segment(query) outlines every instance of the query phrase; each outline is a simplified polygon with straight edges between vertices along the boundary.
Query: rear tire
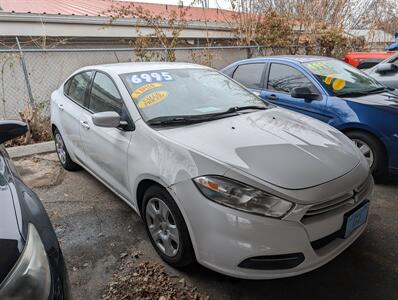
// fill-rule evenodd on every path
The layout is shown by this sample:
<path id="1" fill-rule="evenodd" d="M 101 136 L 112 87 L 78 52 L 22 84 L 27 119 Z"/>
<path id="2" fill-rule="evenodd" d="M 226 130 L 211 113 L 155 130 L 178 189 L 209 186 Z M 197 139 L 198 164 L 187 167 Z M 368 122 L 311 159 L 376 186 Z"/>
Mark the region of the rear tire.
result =
<path id="1" fill-rule="evenodd" d="M 364 155 L 368 162 L 370 166 L 371 171 L 374 177 L 378 177 L 383 176 L 386 172 L 386 157 L 383 145 L 381 143 L 377 138 L 372 135 L 362 131 L 350 131 L 345 134 L 351 139 Z"/>
<path id="2" fill-rule="evenodd" d="M 58 129 L 54 129 L 54 138 L 56 150 L 59 160 L 64 169 L 68 170 L 69 171 L 73 171 L 81 169 L 79 165 L 72 161 L 69 154 L 67 149 L 66 148 L 64 141 Z"/>
<path id="3" fill-rule="evenodd" d="M 195 261 L 195 257 L 188 230 L 182 215 L 178 207 L 168 192 L 162 186 L 154 185 L 147 189 L 143 197 L 142 210 L 141 210 L 147 233 L 153 246 L 161 258 L 170 265 L 177 268 L 185 267 L 191 264 Z"/>

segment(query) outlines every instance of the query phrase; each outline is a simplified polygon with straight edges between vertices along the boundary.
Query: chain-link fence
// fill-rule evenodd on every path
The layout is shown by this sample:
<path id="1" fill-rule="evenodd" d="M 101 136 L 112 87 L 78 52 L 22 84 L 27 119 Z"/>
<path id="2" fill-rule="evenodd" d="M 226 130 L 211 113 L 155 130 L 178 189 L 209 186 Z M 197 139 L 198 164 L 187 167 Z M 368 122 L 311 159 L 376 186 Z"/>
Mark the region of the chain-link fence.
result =
<path id="1" fill-rule="evenodd" d="M 29 103 L 45 109 L 43 113 L 48 114 L 48 109 L 51 93 L 58 88 L 65 78 L 78 68 L 85 66 L 99 64 L 148 60 L 161 61 L 167 61 L 171 54 L 175 55 L 175 60 L 179 62 L 190 62 L 207 65 L 219 69 L 235 61 L 264 54 L 265 49 L 251 46 L 241 47 L 229 46 L 231 47 L 200 47 L 167 49 L 155 48 L 142 49 L 138 51 L 134 49 L 42 49 L 0 50 L 0 98 L 1 102 L 0 113 L 0 118 L 19 118 L 19 113 L 24 110 Z"/>

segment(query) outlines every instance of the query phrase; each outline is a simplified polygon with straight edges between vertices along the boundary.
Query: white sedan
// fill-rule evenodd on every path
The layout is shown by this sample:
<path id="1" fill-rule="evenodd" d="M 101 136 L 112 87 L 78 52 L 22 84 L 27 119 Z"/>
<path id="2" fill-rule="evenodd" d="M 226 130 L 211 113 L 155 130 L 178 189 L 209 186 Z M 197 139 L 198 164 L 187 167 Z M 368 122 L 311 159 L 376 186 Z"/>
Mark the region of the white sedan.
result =
<path id="1" fill-rule="evenodd" d="M 196 260 L 204 266 L 222 273 L 241 278 L 261 279 L 293 276 L 319 267 L 334 258 L 358 238 L 366 226 L 373 181 L 366 160 L 350 140 L 337 130 L 314 119 L 266 103 L 237 83 L 213 69 L 192 64 L 170 63 L 127 63 L 86 67 L 73 73 L 51 96 L 51 117 L 57 152 L 64 169 L 71 170 L 83 167 L 133 208 L 143 219 L 151 242 L 163 260 L 175 267 L 186 266 Z"/>

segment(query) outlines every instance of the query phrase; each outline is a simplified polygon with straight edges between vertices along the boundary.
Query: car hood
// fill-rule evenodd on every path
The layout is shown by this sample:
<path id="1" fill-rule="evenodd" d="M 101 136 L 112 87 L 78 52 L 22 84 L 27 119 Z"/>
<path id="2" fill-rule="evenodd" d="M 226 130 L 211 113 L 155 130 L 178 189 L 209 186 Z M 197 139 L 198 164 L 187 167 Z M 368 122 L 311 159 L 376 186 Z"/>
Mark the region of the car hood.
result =
<path id="1" fill-rule="evenodd" d="M 365 96 L 353 97 L 345 97 L 344 99 L 355 102 L 367 105 L 380 106 L 378 107 L 398 112 L 398 94 L 395 89 L 395 91 L 390 92 L 386 92 L 375 94 L 370 94 Z"/>
<path id="2" fill-rule="evenodd" d="M 211 157 L 241 171 L 261 179 L 274 185 L 288 189 L 301 189 L 315 186 L 337 178 L 347 173 L 358 165 L 360 158 L 358 151 L 344 135 L 333 128 L 314 119 L 279 108 L 273 108 L 268 110 L 244 114 L 236 116 L 188 126 L 159 130 L 160 134 L 186 147 Z"/>

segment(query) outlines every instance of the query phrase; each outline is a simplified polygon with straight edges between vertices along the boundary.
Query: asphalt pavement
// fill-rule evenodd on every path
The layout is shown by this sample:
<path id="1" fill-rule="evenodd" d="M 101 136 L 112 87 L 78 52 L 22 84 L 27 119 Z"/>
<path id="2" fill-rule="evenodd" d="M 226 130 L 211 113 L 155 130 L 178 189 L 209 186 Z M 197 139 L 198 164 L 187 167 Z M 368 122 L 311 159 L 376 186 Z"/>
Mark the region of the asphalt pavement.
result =
<path id="1" fill-rule="evenodd" d="M 61 169 L 55 153 L 24 158 L 16 161 L 17 166 L 24 179 L 42 199 L 52 221 L 61 244 L 69 273 L 73 299 L 99 299 L 112 279 L 112 275 L 121 268 L 122 259 L 126 254 L 139 253 L 136 263 L 148 261 L 163 264 L 151 246 L 140 218 L 122 201 L 98 181 L 85 171 L 67 172 Z M 167 272 L 195 287 L 202 293 L 209 295 L 211 299 L 392 299 L 398 299 L 398 179 L 390 179 L 383 183 L 376 185 L 369 217 L 369 224 L 366 231 L 357 241 L 338 257 L 319 269 L 303 275 L 285 279 L 256 281 L 237 279 L 218 274 L 199 265 L 195 265 L 182 271 L 166 266 Z"/>

